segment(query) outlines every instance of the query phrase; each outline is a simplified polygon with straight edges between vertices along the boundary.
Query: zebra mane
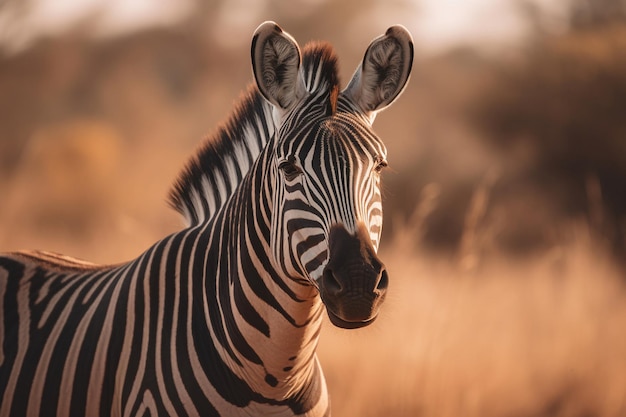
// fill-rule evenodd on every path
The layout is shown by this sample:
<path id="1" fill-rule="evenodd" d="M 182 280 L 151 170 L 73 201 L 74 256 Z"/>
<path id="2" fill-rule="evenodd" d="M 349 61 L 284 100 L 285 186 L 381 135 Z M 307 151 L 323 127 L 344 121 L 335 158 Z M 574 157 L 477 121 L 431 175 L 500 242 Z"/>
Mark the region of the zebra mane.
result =
<path id="1" fill-rule="evenodd" d="M 235 189 L 274 132 L 271 105 L 265 101 L 255 86 L 250 86 L 237 103 L 230 117 L 211 135 L 207 137 L 179 175 L 169 194 L 169 203 L 177 211 L 183 215 L 189 225 L 194 225 L 210 218 L 225 202 Z"/>
<path id="2" fill-rule="evenodd" d="M 182 170 L 169 193 L 169 204 L 185 218 L 189 226 L 195 225 L 210 219 L 235 191 L 237 187 L 274 133 L 275 129 L 272 114 L 272 106 L 262 96 L 255 84 L 251 84 L 236 104 L 233 111 L 225 123 L 221 124 L 216 131 L 205 139 L 199 149 Z M 333 49 L 328 43 L 313 42 L 306 45 L 303 50 L 301 69 L 307 91 L 316 96 L 328 94 L 330 112 L 335 113 L 339 89 L 339 82 L 336 56 Z"/>
<path id="3" fill-rule="evenodd" d="M 339 92 L 339 81 L 337 57 L 332 46 L 325 42 L 311 42 L 306 45 L 303 51 L 302 64 L 302 70 L 305 86 L 308 92 L 316 96 L 323 94 L 328 94 L 328 103 L 331 114 L 335 114 Z"/>

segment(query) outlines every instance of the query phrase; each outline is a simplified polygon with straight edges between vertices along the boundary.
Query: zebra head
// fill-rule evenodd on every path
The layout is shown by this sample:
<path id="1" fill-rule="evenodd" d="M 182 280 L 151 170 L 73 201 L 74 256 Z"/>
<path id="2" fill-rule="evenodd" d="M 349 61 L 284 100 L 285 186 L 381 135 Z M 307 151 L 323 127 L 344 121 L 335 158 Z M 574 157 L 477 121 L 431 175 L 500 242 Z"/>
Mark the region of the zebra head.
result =
<path id="1" fill-rule="evenodd" d="M 413 60 L 413 46 L 410 34 L 401 26 L 394 26 L 371 43 L 347 88 L 340 92 L 334 53 L 330 45 L 317 43 L 305 46 L 302 54 L 296 41 L 273 22 L 266 22 L 259 27 L 253 36 L 252 49 L 253 70 L 259 91 L 271 105 L 275 129 L 267 175 L 274 191 L 272 199 L 270 242 L 277 268 L 285 275 L 298 282 L 317 287 L 332 323 L 342 328 L 359 328 L 370 323 L 376 318 L 388 285 L 387 272 L 377 253 L 382 227 L 382 209 L 379 172 L 386 166 L 386 147 L 371 129 L 376 114 L 390 105 L 400 95 L 408 80 Z"/>

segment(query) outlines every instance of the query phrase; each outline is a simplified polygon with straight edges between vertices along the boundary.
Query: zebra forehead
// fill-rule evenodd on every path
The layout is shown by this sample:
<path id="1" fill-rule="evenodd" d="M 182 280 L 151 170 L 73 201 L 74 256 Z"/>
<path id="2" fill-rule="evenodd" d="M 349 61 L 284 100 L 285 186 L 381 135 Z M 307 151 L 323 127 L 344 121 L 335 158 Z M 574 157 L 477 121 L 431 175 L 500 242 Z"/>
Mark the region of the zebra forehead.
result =
<path id="1" fill-rule="evenodd" d="M 292 135 L 281 143 L 277 150 L 277 158 L 285 158 L 294 157 L 302 163 L 306 161 L 313 162 L 312 166 L 317 166 L 321 167 L 327 164 L 342 165 L 356 163 L 366 163 L 386 157 L 386 148 L 381 139 L 365 124 L 356 116 L 340 112 L 332 116 L 325 118 L 317 123 L 313 128 L 302 130 L 300 135 Z"/>
<path id="2" fill-rule="evenodd" d="M 363 123 L 361 119 L 350 113 L 339 113 L 327 119 L 323 125 L 322 129 L 326 132 L 326 140 L 331 142 L 344 151 L 359 157 L 363 161 L 369 157 L 383 156 L 386 152 L 384 144 L 376 134 L 372 131 L 370 127 Z"/>

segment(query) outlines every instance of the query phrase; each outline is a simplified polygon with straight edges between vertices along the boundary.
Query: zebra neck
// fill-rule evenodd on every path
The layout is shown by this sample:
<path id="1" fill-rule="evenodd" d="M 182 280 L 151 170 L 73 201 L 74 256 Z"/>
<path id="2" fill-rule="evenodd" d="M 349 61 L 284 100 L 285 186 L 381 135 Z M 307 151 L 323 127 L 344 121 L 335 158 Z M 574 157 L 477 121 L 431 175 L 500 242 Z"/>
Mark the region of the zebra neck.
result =
<path id="1" fill-rule="evenodd" d="M 210 308 L 212 304 L 221 306 L 223 318 L 220 331 L 225 334 L 225 343 L 230 346 L 223 355 L 230 369 L 239 377 L 247 381 L 252 389 L 264 397 L 282 401 L 294 396 L 307 401 L 309 397 L 318 399 L 323 389 L 323 379 L 315 355 L 324 309 L 316 288 L 296 282 L 280 274 L 271 266 L 270 233 L 269 217 L 262 215 L 262 211 L 271 209 L 270 196 L 264 197 L 268 186 L 263 187 L 264 163 L 258 162 L 220 213 L 213 219 L 211 227 L 207 228 L 209 247 L 207 272 L 217 270 L 217 277 L 205 276 L 206 298 Z"/>

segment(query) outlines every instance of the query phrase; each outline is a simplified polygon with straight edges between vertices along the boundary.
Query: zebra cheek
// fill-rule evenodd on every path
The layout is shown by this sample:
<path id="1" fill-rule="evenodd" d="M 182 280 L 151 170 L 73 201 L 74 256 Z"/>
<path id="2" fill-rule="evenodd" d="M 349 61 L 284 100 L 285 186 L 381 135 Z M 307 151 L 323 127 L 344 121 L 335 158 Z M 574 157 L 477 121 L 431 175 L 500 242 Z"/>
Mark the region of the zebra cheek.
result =
<path id="1" fill-rule="evenodd" d="M 294 231 L 290 235 L 290 244 L 293 258 L 297 260 L 301 274 L 304 277 L 313 284 L 320 278 L 323 272 L 323 268 L 328 260 L 328 245 L 326 235 L 321 227 L 310 227 L 308 228 L 300 228 Z"/>

